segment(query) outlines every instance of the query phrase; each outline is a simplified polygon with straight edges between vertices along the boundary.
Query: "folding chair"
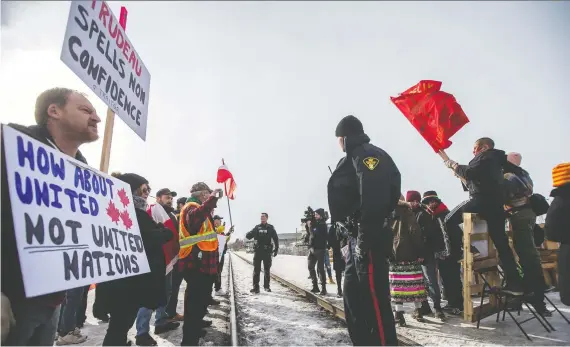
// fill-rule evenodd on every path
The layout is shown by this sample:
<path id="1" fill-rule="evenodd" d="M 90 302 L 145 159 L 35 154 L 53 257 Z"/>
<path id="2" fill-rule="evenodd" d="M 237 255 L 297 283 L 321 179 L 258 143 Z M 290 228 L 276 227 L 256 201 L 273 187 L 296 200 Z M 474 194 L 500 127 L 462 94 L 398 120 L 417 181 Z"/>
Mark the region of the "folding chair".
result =
<path id="1" fill-rule="evenodd" d="M 508 313 L 517 326 L 529 341 L 532 341 L 521 325 L 533 319 L 537 319 L 547 332 L 552 332 L 549 328 L 529 305 L 524 295 L 520 297 L 505 293 L 501 287 L 491 286 L 485 275 L 486 272 L 495 271 L 502 274 L 496 265 L 491 267 L 483 268 L 474 271 L 482 280 L 484 282 L 481 295 L 481 306 L 486 295 L 495 295 L 498 300 L 496 322 L 499 322 L 501 310 L 503 313 L 503 322 L 505 319 L 505 315 Z M 533 316 L 520 322 L 512 314 L 508 309 L 508 305 L 509 299 L 520 301 L 525 304 Z M 481 310 L 479 310 L 477 318 L 477 329 L 479 329 L 481 317 Z M 504 299 L 503 308 L 500 307 Z M 550 324 L 546 322 L 550 327 L 554 330 Z M 520 309 L 519 314 L 520 316 Z"/>
<path id="2" fill-rule="evenodd" d="M 555 310 L 549 311 L 551 314 L 555 312 L 558 312 L 565 321 L 569 324 L 570 324 L 570 321 L 557 307 L 548 297 L 547 295 L 544 295 L 544 297 L 547 301 L 554 309 Z M 556 288 L 554 287 L 550 287 L 545 290 L 544 293 L 547 294 L 551 292 Z"/>

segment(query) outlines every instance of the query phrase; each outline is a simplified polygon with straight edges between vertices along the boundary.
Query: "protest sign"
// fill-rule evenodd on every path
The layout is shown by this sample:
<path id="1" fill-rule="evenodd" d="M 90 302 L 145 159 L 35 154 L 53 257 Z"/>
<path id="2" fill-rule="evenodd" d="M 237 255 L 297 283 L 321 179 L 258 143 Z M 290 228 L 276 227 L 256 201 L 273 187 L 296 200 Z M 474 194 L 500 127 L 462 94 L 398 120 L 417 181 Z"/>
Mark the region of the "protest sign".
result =
<path id="1" fill-rule="evenodd" d="M 2 126 L 7 175 L 16 241 L 26 296 L 31 297 L 73 288 L 146 273 L 150 271 L 137 220 L 130 187 L 126 183 L 98 171 L 8 126 Z"/>
<path id="2" fill-rule="evenodd" d="M 144 64 L 126 35 L 124 30 L 106 2 L 99 0 L 91 1 L 72 1 L 60 59 L 115 112 L 140 137 L 145 141 L 148 116 L 148 107 L 150 83 L 150 75 Z"/>

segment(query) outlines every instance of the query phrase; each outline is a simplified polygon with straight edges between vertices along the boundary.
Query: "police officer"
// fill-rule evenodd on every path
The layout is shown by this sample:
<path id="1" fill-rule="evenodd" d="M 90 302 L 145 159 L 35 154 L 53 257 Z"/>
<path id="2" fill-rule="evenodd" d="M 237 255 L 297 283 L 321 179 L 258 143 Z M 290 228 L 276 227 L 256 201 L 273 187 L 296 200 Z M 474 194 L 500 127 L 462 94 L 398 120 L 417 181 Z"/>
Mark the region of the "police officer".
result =
<path id="1" fill-rule="evenodd" d="M 347 156 L 340 160 L 328 183 L 328 198 L 332 221 L 343 225 L 343 229 L 348 228 L 349 237 L 346 249 L 346 263 L 344 287 L 344 305 L 349 334 L 354 345 L 397 345 L 398 343 L 390 302 L 388 258 L 391 254 L 393 236 L 388 223 L 400 197 L 401 179 L 399 171 L 392 159 L 385 151 L 371 144 L 370 139 L 364 132 L 362 123 L 355 117 L 350 115 L 342 119 L 335 130 L 340 146 Z"/>
<path id="2" fill-rule="evenodd" d="M 261 224 L 258 225 L 245 235 L 248 240 L 254 239 L 254 256 L 253 260 L 254 264 L 253 283 L 253 289 L 249 292 L 254 293 L 259 293 L 259 284 L 261 267 L 261 263 L 263 262 L 264 272 L 264 288 L 267 292 L 271 292 L 270 285 L 270 270 L 272 262 L 272 254 L 274 258 L 278 253 L 279 244 L 278 237 L 275 229 L 272 225 L 267 223 L 268 217 L 268 213 L 261 213 Z M 273 243 L 275 248 L 273 249 Z"/>

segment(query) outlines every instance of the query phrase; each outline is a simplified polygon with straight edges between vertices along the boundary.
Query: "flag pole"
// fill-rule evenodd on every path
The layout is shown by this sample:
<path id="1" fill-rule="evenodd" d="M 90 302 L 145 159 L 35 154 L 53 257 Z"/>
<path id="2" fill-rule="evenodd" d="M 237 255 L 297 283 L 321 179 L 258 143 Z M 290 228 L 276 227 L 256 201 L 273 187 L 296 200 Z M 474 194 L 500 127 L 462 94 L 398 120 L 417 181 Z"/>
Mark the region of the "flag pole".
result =
<path id="1" fill-rule="evenodd" d="M 230 200 L 227 194 L 227 185 L 226 187 L 227 182 L 224 182 L 224 191 L 226 196 L 228 207 L 229 216 L 230 220 L 230 226 L 233 226 L 232 216 L 231 211 Z M 222 157 L 222 165 L 225 165 L 224 159 Z"/>

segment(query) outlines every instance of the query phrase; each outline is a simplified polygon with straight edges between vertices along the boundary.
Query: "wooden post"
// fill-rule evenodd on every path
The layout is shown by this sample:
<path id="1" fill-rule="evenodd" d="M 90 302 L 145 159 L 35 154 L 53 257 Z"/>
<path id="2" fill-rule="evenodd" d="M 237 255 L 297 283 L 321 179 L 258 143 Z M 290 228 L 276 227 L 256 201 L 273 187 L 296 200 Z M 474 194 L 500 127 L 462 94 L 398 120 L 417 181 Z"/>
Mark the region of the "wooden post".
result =
<path id="1" fill-rule="evenodd" d="M 113 131 L 114 125 L 115 115 L 112 109 L 108 107 L 107 111 L 105 127 L 103 141 L 100 164 L 100 172 L 108 173 L 110 158 Z M 119 23 L 122 26 L 123 30 L 126 30 L 127 12 L 126 8 L 122 5 L 121 9 Z"/>
<path id="2" fill-rule="evenodd" d="M 115 115 L 112 109 L 108 107 L 107 112 L 106 121 L 104 133 L 102 151 L 100 165 L 100 171 L 107 173 L 109 168 L 110 156 L 112 141 L 113 131 L 114 125 Z"/>

